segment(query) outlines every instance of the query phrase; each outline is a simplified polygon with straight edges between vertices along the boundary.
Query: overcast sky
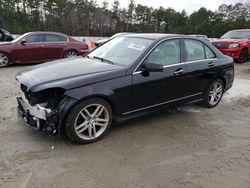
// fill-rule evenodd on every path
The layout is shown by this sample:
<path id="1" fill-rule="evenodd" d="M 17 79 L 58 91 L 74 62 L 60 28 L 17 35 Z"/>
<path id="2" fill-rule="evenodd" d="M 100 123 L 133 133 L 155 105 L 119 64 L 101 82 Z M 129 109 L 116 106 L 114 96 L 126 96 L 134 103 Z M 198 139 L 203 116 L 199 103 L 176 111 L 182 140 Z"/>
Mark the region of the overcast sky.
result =
<path id="1" fill-rule="evenodd" d="M 215 10 L 222 4 L 224 3 L 229 4 L 239 2 L 245 2 L 250 0 L 135 0 L 135 1 L 136 4 L 140 4 L 150 6 L 156 8 L 160 8 L 158 7 L 162 6 L 165 8 L 171 7 L 177 11 L 179 11 L 186 10 L 189 14 L 196 10 L 197 10 L 201 7 L 206 7 L 206 8 L 214 11 Z M 121 7 L 128 7 L 129 0 L 119 0 Z M 114 0 L 108 0 L 108 1 L 110 5 L 112 4 Z M 99 3 L 103 1 L 101 0 L 97 0 Z"/>

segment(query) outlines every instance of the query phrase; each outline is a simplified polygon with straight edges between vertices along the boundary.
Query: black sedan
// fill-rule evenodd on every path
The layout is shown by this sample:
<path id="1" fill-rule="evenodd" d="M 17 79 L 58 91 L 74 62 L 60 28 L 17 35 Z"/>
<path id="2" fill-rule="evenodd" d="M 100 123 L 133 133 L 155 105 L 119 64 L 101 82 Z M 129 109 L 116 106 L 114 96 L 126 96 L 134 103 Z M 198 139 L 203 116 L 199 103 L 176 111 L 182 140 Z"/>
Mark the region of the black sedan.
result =
<path id="1" fill-rule="evenodd" d="M 77 143 L 89 143 L 97 141 L 106 134 L 113 122 L 119 122 L 165 107 L 170 108 L 181 105 L 200 102 L 206 107 L 211 108 L 216 106 L 220 101 L 224 92 L 232 86 L 234 79 L 234 68 L 233 59 L 220 53 L 217 49 L 207 42 L 191 36 L 164 34 L 136 34 L 118 37 L 106 43 L 93 51 L 85 57 L 79 57 L 55 61 L 45 64 L 32 67 L 18 74 L 16 78 L 20 84 L 20 97 L 18 97 L 18 113 L 24 121 L 35 128 L 58 136 L 63 130 L 71 140 Z"/>

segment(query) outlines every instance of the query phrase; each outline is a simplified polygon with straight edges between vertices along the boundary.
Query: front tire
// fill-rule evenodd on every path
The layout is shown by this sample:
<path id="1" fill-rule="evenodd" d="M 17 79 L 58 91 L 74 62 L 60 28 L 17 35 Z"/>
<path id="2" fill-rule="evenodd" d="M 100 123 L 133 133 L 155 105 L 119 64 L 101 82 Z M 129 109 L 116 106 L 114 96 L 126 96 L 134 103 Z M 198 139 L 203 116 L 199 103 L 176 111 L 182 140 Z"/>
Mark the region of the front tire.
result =
<path id="1" fill-rule="evenodd" d="M 249 56 L 248 51 L 247 49 L 243 49 L 240 53 L 240 55 L 239 59 L 235 60 L 239 63 L 245 63 L 248 59 Z"/>
<path id="2" fill-rule="evenodd" d="M 81 144 L 92 143 L 97 141 L 103 137 L 108 131 L 112 123 L 112 118 L 113 118 L 111 106 L 104 100 L 99 98 L 91 98 L 93 99 L 88 99 L 79 103 L 71 109 L 69 113 L 66 118 L 65 125 L 65 131 L 69 139 L 76 143 Z"/>
<path id="3" fill-rule="evenodd" d="M 209 85 L 204 94 L 204 98 L 203 105 L 204 106 L 208 108 L 212 108 L 218 105 L 223 95 L 224 89 L 224 84 L 222 80 L 220 79 L 216 79 Z"/>
<path id="4" fill-rule="evenodd" d="M 10 65 L 11 61 L 11 60 L 8 54 L 4 53 L 5 52 L 0 52 L 0 68 L 8 67 Z"/>

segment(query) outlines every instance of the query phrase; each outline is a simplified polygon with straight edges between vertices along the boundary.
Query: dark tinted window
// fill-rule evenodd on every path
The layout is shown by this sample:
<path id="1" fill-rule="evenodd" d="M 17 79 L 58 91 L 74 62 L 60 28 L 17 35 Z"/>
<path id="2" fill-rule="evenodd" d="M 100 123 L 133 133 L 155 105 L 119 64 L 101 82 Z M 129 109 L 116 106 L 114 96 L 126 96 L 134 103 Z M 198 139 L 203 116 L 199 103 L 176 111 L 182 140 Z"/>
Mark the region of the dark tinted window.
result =
<path id="1" fill-rule="evenodd" d="M 44 42 L 44 36 L 41 34 L 37 35 L 32 35 L 26 38 L 26 42 L 28 43 L 43 42 Z"/>
<path id="2" fill-rule="evenodd" d="M 186 47 L 187 61 L 193 61 L 205 59 L 205 55 L 204 50 L 203 43 L 199 41 L 190 39 L 185 39 L 184 42 Z"/>
<path id="3" fill-rule="evenodd" d="M 176 64 L 180 62 L 180 45 L 179 40 L 169 40 L 171 41 L 166 41 L 162 43 L 153 50 L 153 51 L 148 57 L 146 61 L 146 62 L 160 64 L 164 66 L 169 65 Z"/>
<path id="4" fill-rule="evenodd" d="M 45 41 L 48 42 L 54 42 L 63 41 L 67 41 L 67 38 L 63 36 L 59 35 L 51 34 L 46 34 L 45 37 Z"/>
<path id="5" fill-rule="evenodd" d="M 216 56 L 214 52 L 208 47 L 205 45 L 204 44 L 205 49 L 206 59 L 209 59 L 216 58 Z"/>

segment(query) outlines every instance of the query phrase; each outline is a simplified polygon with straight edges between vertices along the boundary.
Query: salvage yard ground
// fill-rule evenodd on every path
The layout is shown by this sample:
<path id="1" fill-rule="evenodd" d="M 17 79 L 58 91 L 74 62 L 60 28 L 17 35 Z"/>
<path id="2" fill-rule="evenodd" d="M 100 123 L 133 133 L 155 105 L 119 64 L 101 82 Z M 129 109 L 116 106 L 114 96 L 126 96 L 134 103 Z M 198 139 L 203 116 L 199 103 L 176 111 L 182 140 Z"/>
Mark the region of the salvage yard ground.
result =
<path id="1" fill-rule="evenodd" d="M 26 188 L 41 187 L 85 187 L 89 188 L 96 187 L 114 188 L 123 187 L 155 187 L 159 188 L 172 187 L 182 188 L 201 187 L 218 187 L 222 188 L 235 187 L 250 187 L 250 62 L 241 65 L 235 64 L 236 78 L 233 88 L 227 92 L 218 107 L 211 109 L 206 109 L 196 105 L 187 106 L 171 111 L 164 111 L 120 125 L 116 125 L 104 139 L 96 143 L 85 145 L 75 145 L 60 138 L 51 137 L 30 128 L 19 121 L 16 115 L 16 97 L 18 93 L 18 84 L 14 78 L 18 71 L 25 69 L 28 66 L 13 66 L 0 70 L 0 175 L 0 187 Z"/>

